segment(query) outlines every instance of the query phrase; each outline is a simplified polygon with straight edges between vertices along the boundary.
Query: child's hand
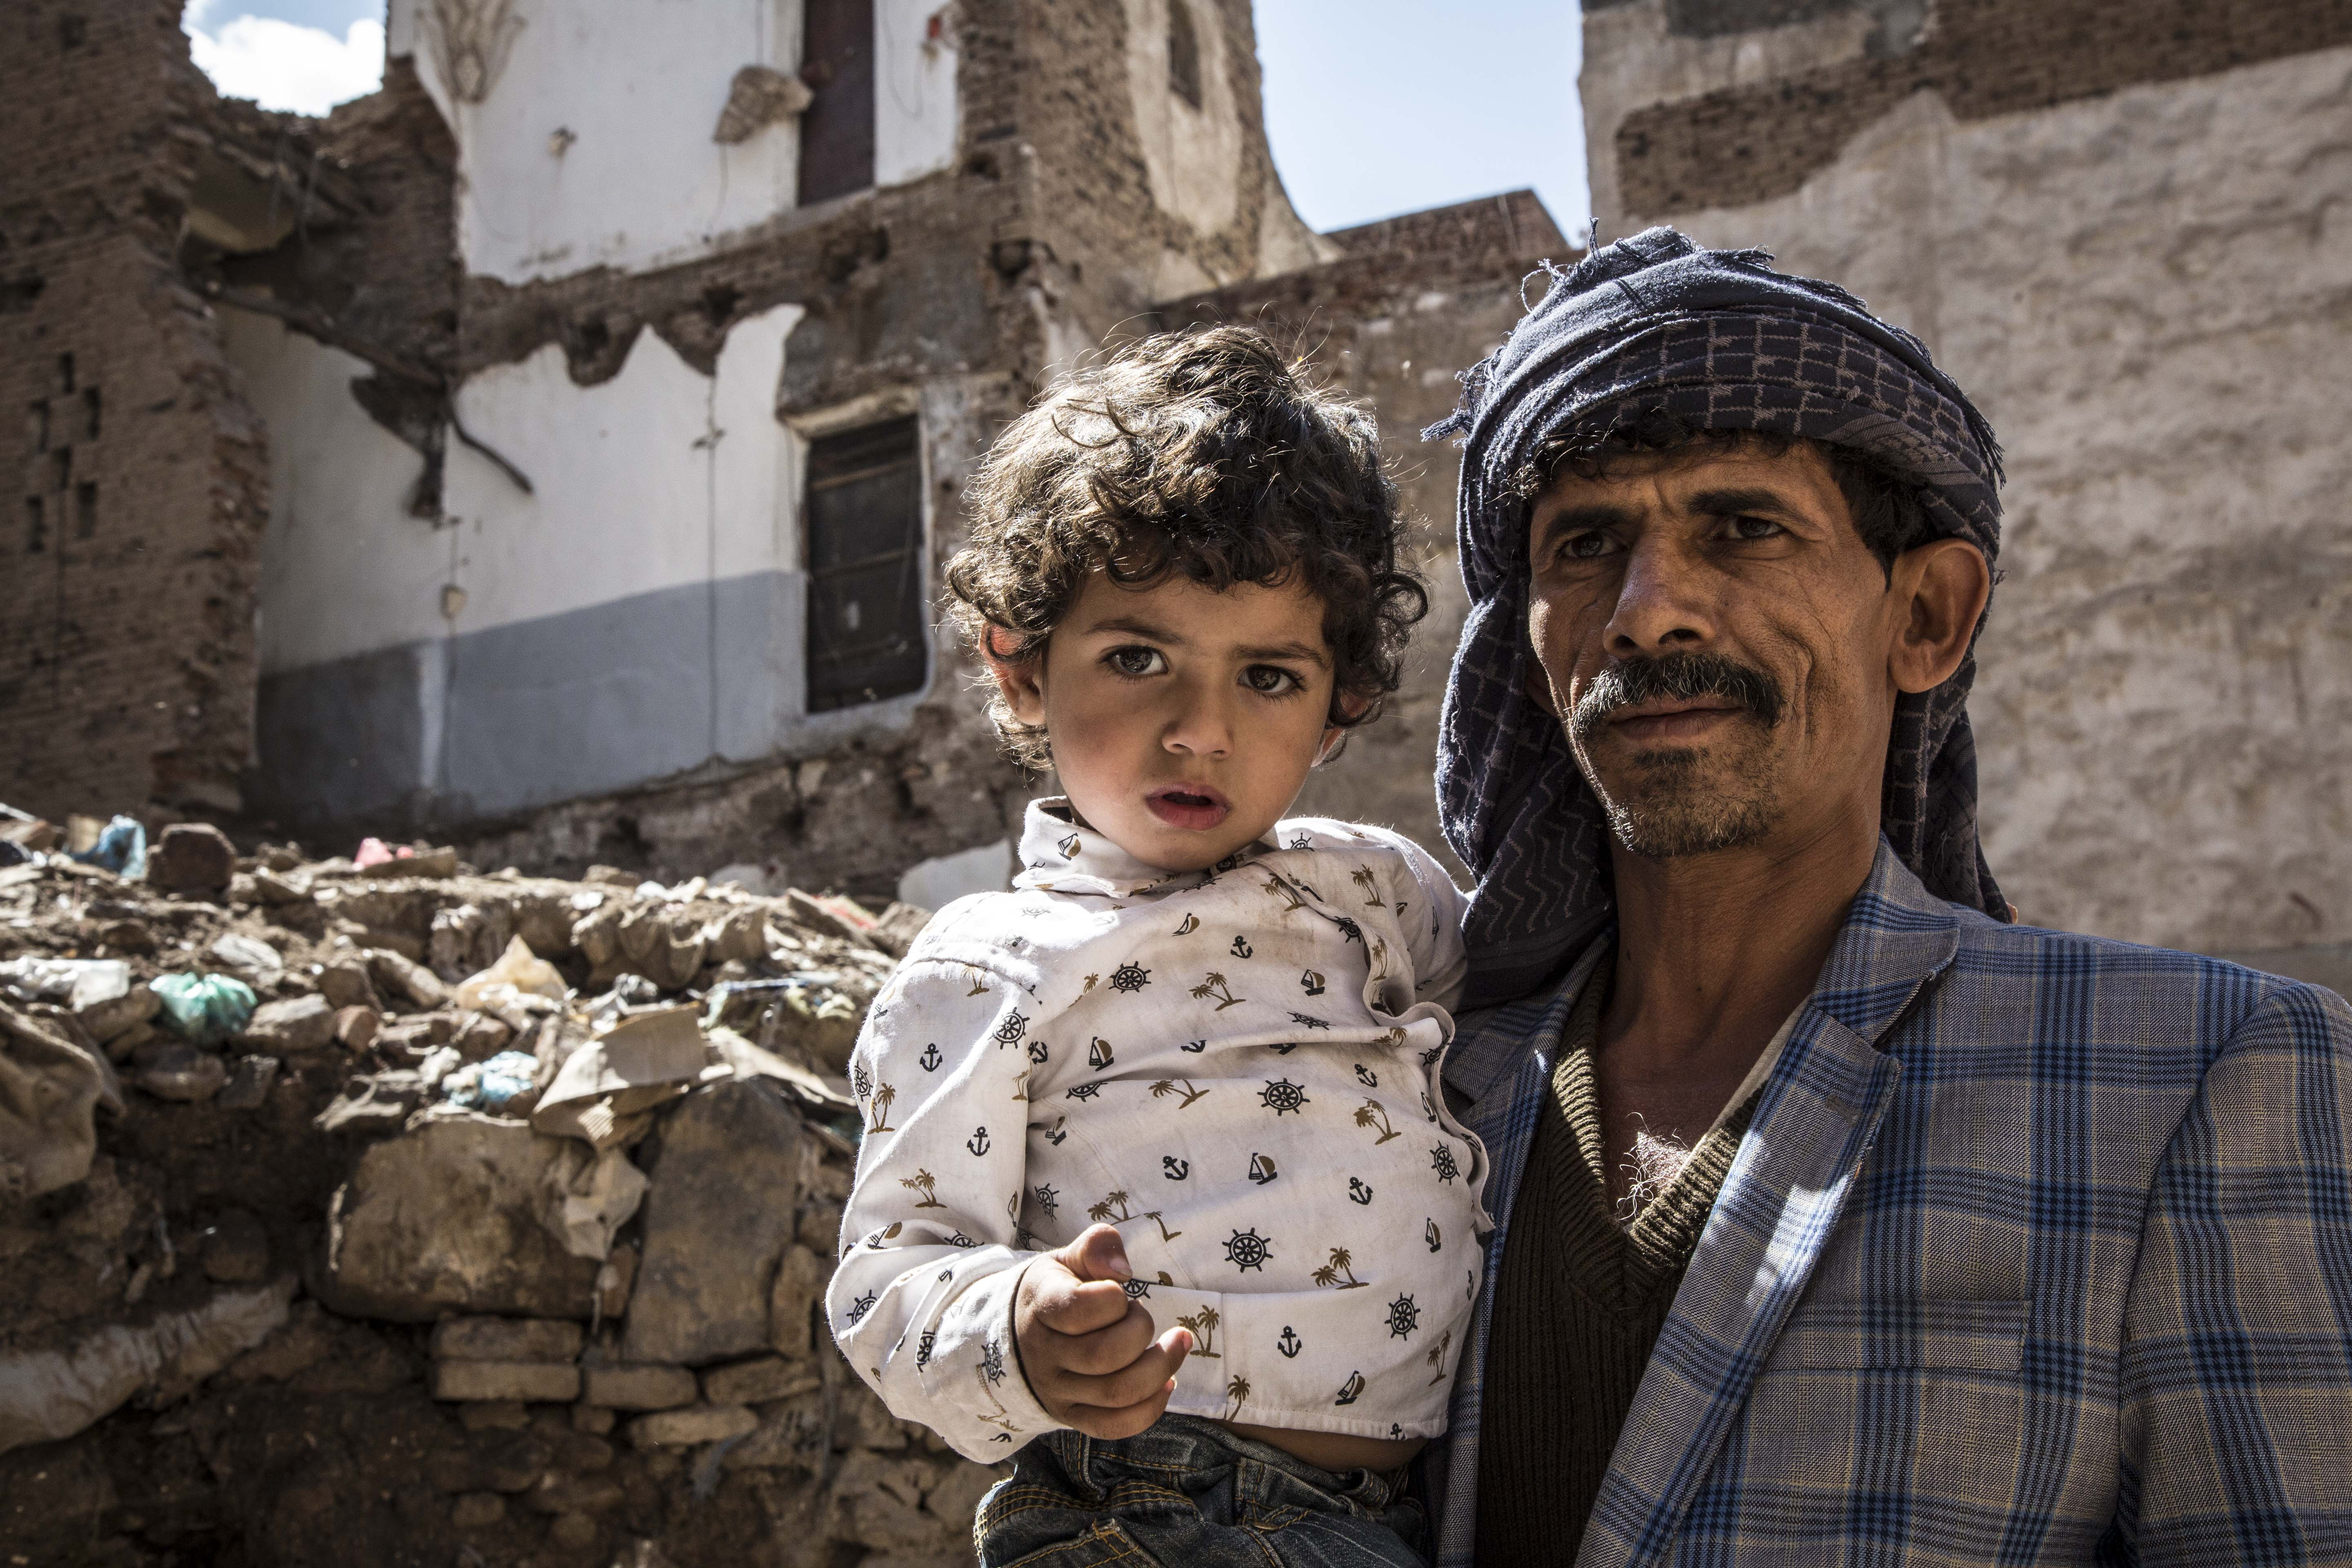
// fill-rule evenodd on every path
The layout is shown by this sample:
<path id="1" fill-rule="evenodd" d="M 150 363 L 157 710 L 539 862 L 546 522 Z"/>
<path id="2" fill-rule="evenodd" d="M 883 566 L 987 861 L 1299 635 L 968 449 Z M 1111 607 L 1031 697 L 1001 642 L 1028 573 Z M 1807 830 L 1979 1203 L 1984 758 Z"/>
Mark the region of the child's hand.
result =
<path id="1" fill-rule="evenodd" d="M 1023 1368 L 1036 1397 L 1055 1419 L 1091 1436 L 1112 1440 L 1139 1434 L 1159 1418 L 1173 1391 L 1175 1372 L 1194 1346 L 1189 1331 L 1175 1328 L 1155 1341 L 1151 1315 L 1121 1289 L 1130 1271 L 1120 1237 L 1112 1226 L 1097 1224 L 1066 1247 L 1037 1258 L 1026 1268 L 1017 1289 L 1013 1321 Z"/>

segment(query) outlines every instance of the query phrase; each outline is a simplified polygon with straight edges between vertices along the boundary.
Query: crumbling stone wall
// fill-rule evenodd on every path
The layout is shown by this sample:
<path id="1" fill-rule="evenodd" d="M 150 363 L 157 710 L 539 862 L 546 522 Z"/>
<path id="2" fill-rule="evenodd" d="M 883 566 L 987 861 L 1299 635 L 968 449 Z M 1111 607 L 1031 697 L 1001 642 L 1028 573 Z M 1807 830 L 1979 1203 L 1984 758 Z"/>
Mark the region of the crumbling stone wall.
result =
<path id="1" fill-rule="evenodd" d="M 1411 526 L 1411 549 L 1431 588 L 1432 613 L 1414 634 L 1400 689 L 1381 721 L 1350 735 L 1343 756 L 1310 777 L 1299 810 L 1393 826 L 1442 855 L 1432 773 L 1446 671 L 1467 609 L 1456 560 L 1454 524 L 1460 458 L 1452 444 L 1423 443 L 1419 432 L 1452 411 L 1459 396 L 1458 374 L 1495 349 L 1523 312 L 1523 281 L 1544 260 L 1569 265 L 1578 257 L 1533 192 L 1521 191 L 1337 232 L 1329 237 L 1348 253 L 1328 265 L 1174 302 L 1149 318 L 1157 326 L 1230 321 L 1261 326 L 1308 355 L 1320 373 L 1373 410 Z"/>
<path id="2" fill-rule="evenodd" d="M 0 138 L 13 152 L 0 163 L 0 406 L 5 406 L 14 479 L 0 556 L 0 798 L 46 811 L 136 809 L 163 814 L 235 809 L 253 734 L 255 547 L 268 506 L 266 438 L 241 401 L 205 305 L 176 274 L 173 260 L 198 150 L 183 130 L 213 91 L 190 65 L 171 0 L 27 0 L 0 23 Z"/>
<path id="3" fill-rule="evenodd" d="M 476 873 L 445 847 L 366 868 L 272 850 L 240 861 L 211 830 L 178 829 L 144 882 L 56 859 L 0 868 L 0 1082 L 85 1089 L 0 1101 L 0 1552 L 26 1563 L 399 1566 L 421 1563 L 914 1568 L 969 1562 L 971 1512 L 1000 1470 L 970 1464 L 884 1409 L 835 1352 L 819 1307 L 836 1244 L 858 1115 L 840 1074 L 865 1010 L 921 916 L 705 884 L 646 887 L 607 867 L 583 883 Z M 189 972 L 251 987 L 260 1007 L 216 1020 L 173 1018 L 160 992 Z M 495 957 L 526 989 L 483 990 Z"/>
<path id="4" fill-rule="evenodd" d="M 2352 534 L 2341 500 L 2352 478 L 2336 413 L 2352 401 L 2340 216 L 2352 194 L 2352 7 L 2295 0 L 2124 6 L 2099 0 L 1937 0 L 1930 6 L 1632 0 L 1588 9 L 1584 89 L 1599 233 L 1672 221 L 1711 245 L 1764 245 L 1792 270 L 1837 279 L 1923 337 L 1985 409 L 2008 446 L 2007 536 L 1974 705 L 1989 858 L 2027 921 L 2238 956 L 2344 987 L 2352 970 Z"/>

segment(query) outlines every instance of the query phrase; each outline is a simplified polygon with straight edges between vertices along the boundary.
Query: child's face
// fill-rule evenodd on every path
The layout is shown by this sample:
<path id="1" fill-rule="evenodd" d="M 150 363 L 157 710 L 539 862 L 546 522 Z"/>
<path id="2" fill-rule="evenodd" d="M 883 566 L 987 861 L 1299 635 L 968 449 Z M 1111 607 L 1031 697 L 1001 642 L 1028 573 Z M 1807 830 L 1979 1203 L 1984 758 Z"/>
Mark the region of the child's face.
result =
<path id="1" fill-rule="evenodd" d="M 1122 588 L 1097 570 L 1051 638 L 1043 658 L 1022 666 L 997 665 L 994 671 L 1018 720 L 1047 728 L 1057 773 L 1081 819 L 1140 860 L 1172 872 L 1203 868 L 1262 836 L 1287 811 L 1313 763 L 1339 731 L 1328 726 L 1334 673 L 1319 598 L 1300 586 L 1242 585 L 1219 593 L 1178 577 L 1147 589 Z"/>

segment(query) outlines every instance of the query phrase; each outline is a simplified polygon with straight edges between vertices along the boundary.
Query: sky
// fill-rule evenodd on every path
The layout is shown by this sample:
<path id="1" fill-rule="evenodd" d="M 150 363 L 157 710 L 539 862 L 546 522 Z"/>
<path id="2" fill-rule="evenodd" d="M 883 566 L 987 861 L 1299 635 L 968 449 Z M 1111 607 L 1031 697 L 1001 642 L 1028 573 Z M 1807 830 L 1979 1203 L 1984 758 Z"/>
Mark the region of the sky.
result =
<path id="1" fill-rule="evenodd" d="M 1266 125 L 1277 168 L 1299 215 L 1318 232 L 1523 187 L 1534 188 L 1571 240 L 1589 221 L 1581 116 L 1576 89 L 1581 35 L 1576 0 L 1257 0 L 1255 16 L 1266 103 Z M 383 48 L 383 0 L 191 0 L 184 18 L 195 61 L 226 94 L 257 99 L 265 108 L 316 114 L 378 86 Z"/>

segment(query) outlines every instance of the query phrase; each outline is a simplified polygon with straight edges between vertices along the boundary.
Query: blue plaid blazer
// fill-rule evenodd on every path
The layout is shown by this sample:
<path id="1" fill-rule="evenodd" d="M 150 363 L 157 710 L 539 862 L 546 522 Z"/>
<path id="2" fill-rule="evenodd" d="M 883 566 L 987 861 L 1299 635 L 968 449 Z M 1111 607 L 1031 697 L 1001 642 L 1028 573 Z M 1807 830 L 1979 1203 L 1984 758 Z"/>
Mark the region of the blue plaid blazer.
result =
<path id="1" fill-rule="evenodd" d="M 1930 896 L 1885 845 L 1759 1103 L 1641 1383 L 1576 1560 L 1579 1568 L 1657 1563 L 1780 1565 L 2352 1563 L 2352 1010 L 2333 993 L 2203 958 L 1995 921 Z M 1446 1068 L 1447 1090 L 1487 1145 L 1496 1228 L 1446 1438 L 1429 1451 L 1423 1472 L 1437 1510 L 1439 1568 L 1473 1563 L 1481 1390 L 1510 1364 L 1488 1342 L 1488 1314 L 1515 1197 L 1566 1017 L 1598 954 L 1587 954 L 1557 991 L 1466 1019 Z"/>

